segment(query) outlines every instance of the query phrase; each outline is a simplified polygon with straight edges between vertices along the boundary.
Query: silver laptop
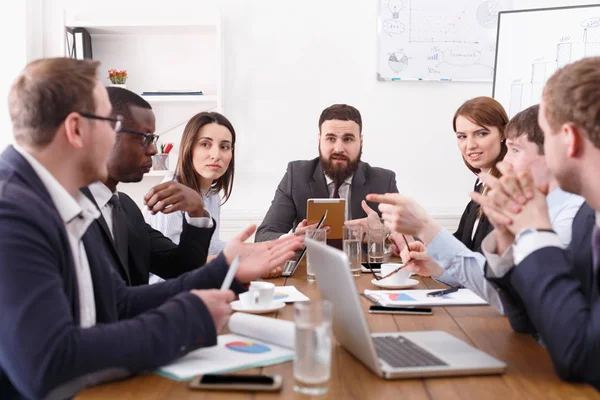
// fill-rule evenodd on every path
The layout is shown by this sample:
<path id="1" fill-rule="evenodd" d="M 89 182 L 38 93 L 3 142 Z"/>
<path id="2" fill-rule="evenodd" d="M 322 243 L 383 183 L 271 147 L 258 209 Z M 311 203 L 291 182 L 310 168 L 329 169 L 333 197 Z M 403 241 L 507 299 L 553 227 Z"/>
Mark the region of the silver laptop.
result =
<path id="1" fill-rule="evenodd" d="M 345 253 L 307 238 L 305 240 L 310 261 L 314 266 L 317 283 L 323 298 L 329 300 L 334 304 L 333 323 L 335 337 L 341 345 L 377 375 L 386 379 L 460 375 L 499 374 L 505 372 L 506 364 L 442 331 L 395 332 L 371 334 L 361 306 L 358 292 L 349 268 L 349 262 Z"/>

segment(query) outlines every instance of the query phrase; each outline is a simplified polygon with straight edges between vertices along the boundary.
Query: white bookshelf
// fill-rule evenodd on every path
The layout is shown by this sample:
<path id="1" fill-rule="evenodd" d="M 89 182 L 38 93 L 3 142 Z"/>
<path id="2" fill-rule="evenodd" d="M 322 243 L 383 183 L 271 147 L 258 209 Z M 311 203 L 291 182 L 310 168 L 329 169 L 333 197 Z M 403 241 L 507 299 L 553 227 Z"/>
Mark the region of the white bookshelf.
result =
<path id="1" fill-rule="evenodd" d="M 214 105 L 218 104 L 218 96 L 214 95 L 142 95 L 142 97 L 151 104 L 170 103 L 188 103 L 209 104 Z"/>
<path id="2" fill-rule="evenodd" d="M 67 9 L 64 13 L 64 28 L 82 27 L 91 34 L 93 59 L 100 61 L 100 77 L 103 84 L 109 85 L 108 69 L 128 70 L 127 89 L 139 94 L 146 91 L 202 91 L 204 95 L 177 95 L 141 96 L 151 104 L 156 117 L 156 134 L 160 135 L 159 143 L 173 142 L 174 146 L 170 154 L 169 166 L 172 171 L 177 164 L 180 138 L 186 123 L 192 116 L 201 111 L 212 111 L 223 112 L 223 77 L 224 65 L 222 43 L 223 39 L 220 12 L 215 8 L 198 5 L 187 9 L 175 8 L 120 9 L 117 15 L 110 8 L 90 9 Z M 140 205 L 146 192 L 170 171 L 149 171 L 140 183 L 123 185 L 126 192 Z M 69 56 L 64 36 L 62 42 L 65 56 Z"/>

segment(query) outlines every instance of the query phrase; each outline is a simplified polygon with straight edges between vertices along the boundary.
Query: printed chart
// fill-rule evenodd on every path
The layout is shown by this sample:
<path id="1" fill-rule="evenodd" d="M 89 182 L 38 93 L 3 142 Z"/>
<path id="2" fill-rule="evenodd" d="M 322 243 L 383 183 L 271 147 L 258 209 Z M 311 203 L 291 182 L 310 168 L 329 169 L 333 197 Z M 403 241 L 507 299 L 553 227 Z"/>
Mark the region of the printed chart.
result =
<path id="1" fill-rule="evenodd" d="M 378 80 L 443 80 L 492 81 L 495 50 L 498 12 L 511 8 L 512 0 L 380 0 L 378 20 Z"/>
<path id="2" fill-rule="evenodd" d="M 235 342 L 230 342 L 225 345 L 226 348 L 233 351 L 244 353 L 259 354 L 266 353 L 272 350 L 265 345 L 253 342 L 247 341 L 233 341 Z"/>

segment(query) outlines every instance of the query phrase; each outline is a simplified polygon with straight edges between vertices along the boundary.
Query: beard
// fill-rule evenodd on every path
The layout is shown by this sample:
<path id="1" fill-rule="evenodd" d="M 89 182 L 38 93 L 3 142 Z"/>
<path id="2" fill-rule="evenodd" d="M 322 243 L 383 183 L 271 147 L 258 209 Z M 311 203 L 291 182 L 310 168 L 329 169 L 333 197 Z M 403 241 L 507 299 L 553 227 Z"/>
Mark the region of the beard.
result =
<path id="1" fill-rule="evenodd" d="M 334 153 L 328 158 L 324 157 L 321 152 L 319 147 L 319 155 L 321 164 L 325 174 L 333 180 L 335 184 L 339 186 L 356 171 L 361 160 L 362 150 L 361 146 L 358 156 L 354 160 L 350 160 L 348 157 L 335 153 Z M 343 159 L 346 161 L 346 165 L 341 165 L 337 164 L 332 161 L 332 156 L 336 156 L 337 159 Z"/>

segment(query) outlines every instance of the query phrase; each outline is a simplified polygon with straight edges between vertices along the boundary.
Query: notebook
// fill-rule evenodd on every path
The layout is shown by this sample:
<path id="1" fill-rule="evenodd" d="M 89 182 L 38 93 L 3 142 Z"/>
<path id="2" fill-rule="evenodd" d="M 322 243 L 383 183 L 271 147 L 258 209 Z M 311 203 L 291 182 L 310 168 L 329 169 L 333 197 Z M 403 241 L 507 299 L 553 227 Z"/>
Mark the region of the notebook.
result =
<path id="1" fill-rule="evenodd" d="M 218 342 L 216 346 L 196 350 L 177 360 L 172 363 L 159 368 L 156 372 L 161 375 L 179 381 L 192 379 L 195 375 L 226 373 L 251 368 L 276 364 L 292 360 L 294 356 L 295 327 L 293 322 L 243 313 L 233 313 L 228 323 L 228 328 L 232 333 L 218 336 Z"/>
<path id="2" fill-rule="evenodd" d="M 440 297 L 427 297 L 427 294 L 436 290 L 371 290 L 365 289 L 364 294 L 377 303 L 383 306 L 392 307 L 396 306 L 400 307 L 413 306 L 425 306 L 429 307 L 436 306 L 455 306 L 478 305 L 487 305 L 487 302 L 468 289 L 460 289 L 456 292 L 451 293 Z"/>

